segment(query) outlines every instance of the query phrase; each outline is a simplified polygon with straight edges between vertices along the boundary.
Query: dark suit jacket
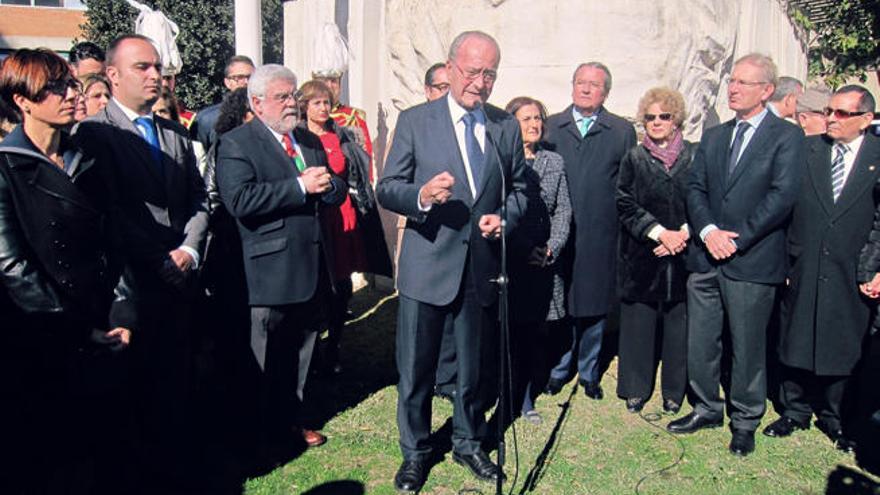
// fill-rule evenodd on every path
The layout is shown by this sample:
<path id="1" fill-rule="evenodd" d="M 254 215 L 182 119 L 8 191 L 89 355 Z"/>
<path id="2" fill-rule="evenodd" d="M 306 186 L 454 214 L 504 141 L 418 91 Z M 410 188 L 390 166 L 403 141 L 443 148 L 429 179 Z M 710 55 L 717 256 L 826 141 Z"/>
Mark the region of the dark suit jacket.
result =
<path id="1" fill-rule="evenodd" d="M 824 136 L 813 136 L 806 139 L 806 172 L 794 210 L 788 234 L 788 252 L 791 265 L 784 307 L 786 316 L 780 335 L 779 357 L 786 365 L 812 371 L 820 375 L 849 375 L 860 358 L 864 338 L 869 326 L 871 304 L 859 291 L 857 273 L 859 254 L 869 237 L 880 192 L 880 138 L 867 133 L 837 203 L 833 201 L 831 181 L 832 140 Z"/>
<path id="2" fill-rule="evenodd" d="M 214 127 L 220 115 L 221 103 L 217 103 L 204 108 L 197 113 L 192 122 L 189 129 L 189 134 L 192 140 L 200 142 L 203 146 L 204 150 L 208 150 L 217 138 Z"/>
<path id="3" fill-rule="evenodd" d="M 468 258 L 482 305 L 491 305 L 497 299 L 497 288 L 489 281 L 499 274 L 499 242 L 483 239 L 477 223 L 483 215 L 500 213 L 502 187 L 502 168 L 507 189 L 508 232 L 512 231 L 525 208 L 524 154 L 519 124 L 512 116 L 490 105 L 483 106 L 487 117 L 485 149 L 486 162 L 476 198 L 471 194 L 449 111 L 447 97 L 408 109 L 400 114 L 384 171 L 377 188 L 377 197 L 382 206 L 408 218 L 399 261 L 397 286 L 401 294 L 418 301 L 436 305 L 448 305 L 459 292 L 465 265 Z M 455 178 L 451 199 L 441 205 L 434 205 L 428 213 L 418 210 L 419 189 L 433 177 L 446 170 Z"/>
<path id="4" fill-rule="evenodd" d="M 320 196 L 304 194 L 297 180 L 299 172 L 271 131 L 258 118 L 250 122 L 222 135 L 218 141 L 216 170 L 220 196 L 229 213 L 236 218 L 242 243 L 249 301 L 252 306 L 271 306 L 306 302 L 312 298 L 318 285 L 321 248 L 324 252 L 329 277 L 332 260 L 323 240 L 318 214 L 320 202 L 339 206 L 349 190 L 342 180 L 334 174 L 332 190 Z M 302 128 L 296 128 L 293 135 L 302 150 L 304 162 L 309 166 L 328 166 L 320 139 Z"/>
<path id="5" fill-rule="evenodd" d="M 118 198 L 125 220 L 123 227 L 128 251 L 131 255 L 122 286 L 118 289 L 123 297 L 148 298 L 173 292 L 168 284 L 162 281 L 159 275 L 160 268 L 169 258 L 168 252 L 184 245 L 202 255 L 208 226 L 207 199 L 204 183 L 197 169 L 191 143 L 183 125 L 155 116 L 155 123 L 162 152 L 162 168 L 157 167 L 152 158 L 151 150 L 139 131 L 114 101 L 110 101 L 105 109 L 79 124 L 75 132 L 79 142 L 98 159 L 111 166 Z"/>
<path id="6" fill-rule="evenodd" d="M 619 227 L 615 195 L 619 165 L 626 152 L 637 143 L 633 126 L 624 119 L 609 112 L 604 107 L 583 139 L 572 116 L 572 105 L 560 113 L 552 116 L 547 121 L 547 140 L 564 159 L 571 200 L 573 219 L 567 248 L 563 255 L 568 281 L 568 306 L 570 315 L 577 317 L 601 315 L 609 311 L 614 300 L 616 284 L 617 239 Z"/>
<path id="7" fill-rule="evenodd" d="M 803 133 L 800 128 L 779 118 L 769 111 L 741 156 L 733 174 L 728 174 L 729 149 L 736 120 L 732 120 L 705 131 L 693 162 L 687 195 L 688 210 L 692 244 L 688 251 L 687 267 L 690 272 L 705 273 L 718 266 L 729 279 L 775 285 L 784 281 L 786 272 L 785 228 L 797 195 L 803 168 Z M 713 259 L 699 238 L 699 234 L 708 224 L 715 224 L 718 228 L 739 233 L 735 241 L 738 250 L 733 256 L 719 263 Z"/>

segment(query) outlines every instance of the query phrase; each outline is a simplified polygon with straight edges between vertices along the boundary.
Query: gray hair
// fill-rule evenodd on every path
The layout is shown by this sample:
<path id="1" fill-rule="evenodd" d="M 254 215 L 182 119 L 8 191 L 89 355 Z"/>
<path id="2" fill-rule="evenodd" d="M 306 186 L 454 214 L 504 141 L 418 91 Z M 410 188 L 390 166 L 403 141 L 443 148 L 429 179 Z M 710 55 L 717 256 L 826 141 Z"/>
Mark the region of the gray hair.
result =
<path id="1" fill-rule="evenodd" d="M 858 85 L 852 84 L 850 85 L 846 85 L 839 88 L 834 92 L 834 95 L 845 93 L 856 93 L 860 95 L 859 103 L 857 107 L 857 111 L 862 112 L 875 112 L 875 100 L 872 94 L 865 87 Z"/>
<path id="2" fill-rule="evenodd" d="M 472 30 L 470 31 L 465 31 L 456 36 L 450 46 L 448 53 L 448 60 L 453 60 L 457 58 L 458 52 L 462 44 L 467 40 L 471 38 L 477 38 L 490 43 L 493 44 L 498 54 L 498 60 L 500 64 L 501 52 L 500 47 L 495 39 L 487 33 L 477 30 Z"/>
<path id="3" fill-rule="evenodd" d="M 798 79 L 787 76 L 782 76 L 778 78 L 778 82 L 772 95 L 770 96 L 769 101 L 774 101 L 772 102 L 780 101 L 787 96 L 798 92 L 803 88 L 803 84 Z"/>
<path id="4" fill-rule="evenodd" d="M 742 63 L 747 63 L 755 66 L 762 70 L 764 77 L 764 81 L 770 84 L 774 85 L 774 89 L 778 84 L 777 72 L 778 73 L 776 65 L 770 57 L 766 55 L 758 53 L 750 53 L 741 57 L 735 61 L 734 66 L 738 65 Z"/>
<path id="5" fill-rule="evenodd" d="M 600 70 L 605 74 L 604 89 L 606 96 L 610 92 L 612 85 L 612 77 L 610 71 L 607 66 L 600 62 L 592 62 L 582 63 L 577 66 L 572 76 L 572 84 L 574 84 L 576 77 L 577 73 L 583 68 L 588 67 Z"/>
<path id="6" fill-rule="evenodd" d="M 295 86 L 297 85 L 297 77 L 290 69 L 278 64 L 266 64 L 256 68 L 250 78 L 247 89 L 249 105 L 252 105 L 253 97 L 264 98 L 266 95 L 266 89 L 269 83 L 276 80 L 280 80 L 290 82 Z"/>

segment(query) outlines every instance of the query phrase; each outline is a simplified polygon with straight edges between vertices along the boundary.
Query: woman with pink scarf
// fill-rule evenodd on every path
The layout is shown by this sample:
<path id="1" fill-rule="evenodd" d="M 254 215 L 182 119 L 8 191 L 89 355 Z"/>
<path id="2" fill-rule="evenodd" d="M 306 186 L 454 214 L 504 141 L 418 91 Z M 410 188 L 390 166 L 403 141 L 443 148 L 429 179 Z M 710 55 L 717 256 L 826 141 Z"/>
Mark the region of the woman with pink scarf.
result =
<path id="1" fill-rule="evenodd" d="M 685 191 L 691 162 L 697 146 L 683 139 L 681 128 L 685 118 L 685 104 L 681 94 L 669 88 L 652 88 L 640 99 L 638 116 L 646 131 L 643 142 L 630 150 L 621 161 L 616 196 L 617 206 L 622 228 L 619 245 L 618 286 L 621 303 L 619 352 L 618 395 L 626 401 L 627 410 L 634 413 L 640 412 L 652 395 L 657 362 L 656 349 L 661 349 L 659 359 L 663 361 L 661 381 L 663 412 L 676 413 L 681 407 L 687 382 L 686 281 L 685 252 L 690 233 L 687 225 Z"/>

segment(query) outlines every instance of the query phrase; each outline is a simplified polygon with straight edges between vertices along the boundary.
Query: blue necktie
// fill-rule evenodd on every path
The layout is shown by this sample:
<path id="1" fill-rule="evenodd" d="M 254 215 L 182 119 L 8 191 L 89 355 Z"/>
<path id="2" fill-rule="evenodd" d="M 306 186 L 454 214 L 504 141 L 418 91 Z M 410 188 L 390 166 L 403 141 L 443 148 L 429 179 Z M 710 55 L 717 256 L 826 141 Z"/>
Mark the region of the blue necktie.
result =
<path id="1" fill-rule="evenodd" d="M 732 175 L 738 163 L 744 140 L 744 135 L 750 126 L 749 122 L 742 121 L 737 124 L 736 134 L 730 151 L 728 170 L 729 175 Z"/>
<path id="2" fill-rule="evenodd" d="M 136 126 L 140 129 L 142 135 L 149 145 L 152 151 L 153 159 L 154 163 L 161 175 L 163 171 L 161 156 L 162 152 L 156 131 L 153 125 L 152 119 L 145 117 L 139 117 L 134 120 Z"/>
<path id="3" fill-rule="evenodd" d="M 484 164 L 484 154 L 475 135 L 474 128 L 475 130 L 476 117 L 473 112 L 468 112 L 462 118 L 465 125 L 465 145 L 474 183 L 474 188 L 478 193 L 478 188 L 481 182 Z"/>

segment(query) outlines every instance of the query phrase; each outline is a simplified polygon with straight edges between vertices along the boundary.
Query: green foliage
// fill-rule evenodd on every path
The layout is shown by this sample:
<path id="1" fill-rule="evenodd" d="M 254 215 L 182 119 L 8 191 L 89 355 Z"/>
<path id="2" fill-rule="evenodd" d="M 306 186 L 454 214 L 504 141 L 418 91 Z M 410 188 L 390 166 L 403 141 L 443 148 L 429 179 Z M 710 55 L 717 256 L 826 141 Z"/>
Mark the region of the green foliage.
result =
<path id="1" fill-rule="evenodd" d="M 283 64 L 283 12 L 281 0 L 262 0 L 262 22 L 263 44 L 263 63 L 272 63 Z"/>
<path id="2" fill-rule="evenodd" d="M 880 0 L 839 0 L 823 7 L 829 17 L 821 22 L 812 22 L 806 14 L 797 8 L 792 10 L 792 19 L 811 33 L 810 47 L 808 56 L 810 76 L 823 79 L 830 87 L 838 87 L 851 77 L 855 77 L 864 82 L 867 76 L 867 70 L 880 64 Z"/>
<path id="3" fill-rule="evenodd" d="M 177 42 L 183 62 L 183 70 L 177 77 L 176 95 L 187 109 L 198 109 L 219 100 L 225 90 L 223 83 L 223 71 L 226 60 L 234 54 L 233 0 L 141 0 L 144 4 L 162 11 L 179 26 L 180 32 Z M 87 39 L 106 47 L 117 35 L 133 32 L 137 11 L 122 0 L 87 0 L 86 22 L 82 27 Z M 280 0 L 263 0 L 264 61 L 282 61 L 282 48 L 283 15 Z"/>

